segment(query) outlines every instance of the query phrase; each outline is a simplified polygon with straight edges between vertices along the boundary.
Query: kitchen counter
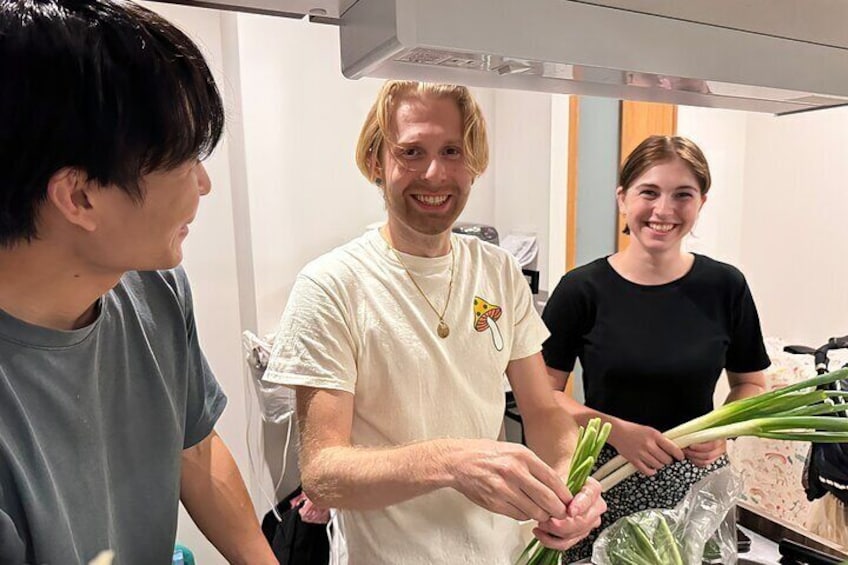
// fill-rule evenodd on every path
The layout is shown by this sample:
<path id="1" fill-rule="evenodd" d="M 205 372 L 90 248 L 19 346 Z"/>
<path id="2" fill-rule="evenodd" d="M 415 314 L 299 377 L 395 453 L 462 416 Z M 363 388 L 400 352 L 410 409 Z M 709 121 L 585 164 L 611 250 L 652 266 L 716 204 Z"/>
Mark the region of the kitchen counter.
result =
<path id="1" fill-rule="evenodd" d="M 742 526 L 738 526 L 751 540 L 751 546 L 750 551 L 739 554 L 739 565 L 771 565 L 780 563 L 780 554 L 778 548 L 778 544 Z"/>

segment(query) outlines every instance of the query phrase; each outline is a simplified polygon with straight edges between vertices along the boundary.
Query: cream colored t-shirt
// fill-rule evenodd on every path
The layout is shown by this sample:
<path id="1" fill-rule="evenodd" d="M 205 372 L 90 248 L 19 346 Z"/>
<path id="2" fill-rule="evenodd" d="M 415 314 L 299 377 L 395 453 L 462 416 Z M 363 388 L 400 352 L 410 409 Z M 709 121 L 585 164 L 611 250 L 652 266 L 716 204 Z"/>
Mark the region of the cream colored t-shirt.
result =
<path id="1" fill-rule="evenodd" d="M 373 230 L 312 262 L 300 272 L 285 310 L 265 379 L 275 383 L 346 391 L 355 395 L 352 444 L 370 447 L 393 446 L 440 437 L 498 439 L 505 407 L 503 375 L 509 361 L 526 357 L 539 352 L 548 332 L 534 308 L 527 283 L 513 258 L 504 250 L 469 236 L 452 235 L 456 263 L 452 293 L 445 316 L 451 334 L 444 340 L 437 335 L 438 319 L 378 232 Z M 478 507 L 455 490 L 444 489 L 375 511 L 341 511 L 351 565 L 498 564 L 510 564 L 521 550 L 517 522 Z M 447 298 L 452 257 L 424 258 L 401 254 L 404 264 L 440 313 Z"/>

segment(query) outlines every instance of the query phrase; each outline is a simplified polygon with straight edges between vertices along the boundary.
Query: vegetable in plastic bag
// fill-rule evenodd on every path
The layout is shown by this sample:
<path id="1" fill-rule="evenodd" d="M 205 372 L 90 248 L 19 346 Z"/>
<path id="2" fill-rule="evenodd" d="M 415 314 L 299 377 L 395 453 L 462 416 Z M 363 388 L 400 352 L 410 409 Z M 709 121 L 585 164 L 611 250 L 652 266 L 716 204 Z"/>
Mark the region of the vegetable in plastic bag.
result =
<path id="1" fill-rule="evenodd" d="M 737 560 L 734 517 L 726 518 L 742 492 L 742 479 L 727 466 L 709 475 L 695 484 L 685 498 L 673 509 L 654 509 L 637 512 L 620 519 L 602 533 L 594 544 L 592 562 L 597 565 L 701 565 L 708 543 L 714 546 L 706 557 L 717 558 L 724 564 L 735 564 Z"/>

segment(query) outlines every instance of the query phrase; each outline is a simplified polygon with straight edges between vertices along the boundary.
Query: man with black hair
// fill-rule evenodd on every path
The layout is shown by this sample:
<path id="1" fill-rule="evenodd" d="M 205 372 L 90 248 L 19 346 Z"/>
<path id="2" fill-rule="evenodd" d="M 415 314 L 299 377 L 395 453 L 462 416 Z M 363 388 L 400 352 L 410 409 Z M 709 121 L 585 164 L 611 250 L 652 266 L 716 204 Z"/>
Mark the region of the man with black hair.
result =
<path id="1" fill-rule="evenodd" d="M 112 549 L 119 564 L 166 564 L 173 553 L 179 499 L 203 532 L 231 563 L 275 563 L 233 458 L 213 428 L 227 401 L 199 347 L 188 280 L 181 269 L 182 243 L 210 182 L 201 161 L 218 143 L 224 124 L 223 102 L 197 45 L 172 25 L 147 9 L 123 0 L 0 0 L 0 329 L 0 564 L 85 564 L 103 549 Z"/>

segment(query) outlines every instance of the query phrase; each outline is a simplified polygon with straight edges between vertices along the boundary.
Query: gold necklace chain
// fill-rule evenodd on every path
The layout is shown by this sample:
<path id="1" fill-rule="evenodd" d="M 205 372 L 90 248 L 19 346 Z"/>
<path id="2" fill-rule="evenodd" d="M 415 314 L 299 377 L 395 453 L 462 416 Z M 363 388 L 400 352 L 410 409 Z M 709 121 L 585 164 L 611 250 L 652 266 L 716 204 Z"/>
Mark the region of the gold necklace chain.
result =
<path id="1" fill-rule="evenodd" d="M 437 335 L 443 339 L 449 337 L 450 329 L 444 319 L 451 298 L 455 261 L 455 256 L 452 241 L 450 246 L 451 256 L 451 267 L 450 272 L 449 287 L 445 305 L 441 314 L 439 312 L 429 299 L 426 294 L 417 282 L 401 258 L 399 253 L 392 245 L 387 242 L 388 246 L 392 251 L 413 284 L 439 319 L 439 323 L 437 327 Z"/>

